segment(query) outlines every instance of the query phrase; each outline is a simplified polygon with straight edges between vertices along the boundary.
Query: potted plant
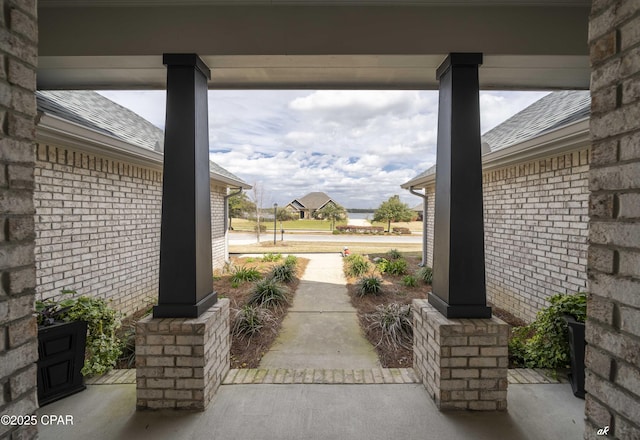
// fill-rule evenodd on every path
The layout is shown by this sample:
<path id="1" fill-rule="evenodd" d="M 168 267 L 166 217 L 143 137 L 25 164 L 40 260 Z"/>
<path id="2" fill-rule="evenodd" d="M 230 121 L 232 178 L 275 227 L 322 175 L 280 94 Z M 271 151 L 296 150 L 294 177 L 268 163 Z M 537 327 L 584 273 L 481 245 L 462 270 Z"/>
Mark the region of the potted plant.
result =
<path id="1" fill-rule="evenodd" d="M 83 376 L 103 373 L 113 368 L 121 350 L 121 344 L 115 333 L 120 324 L 120 318 L 117 312 L 109 307 L 103 299 L 84 296 L 77 296 L 74 290 L 63 290 L 61 296 L 57 299 L 36 300 L 36 312 L 38 324 L 38 399 L 41 406 L 85 389 Z"/>
<path id="2" fill-rule="evenodd" d="M 509 342 L 509 349 L 511 361 L 516 365 L 520 365 L 529 368 L 544 368 L 554 370 L 571 367 L 569 378 L 575 396 L 584 398 L 584 361 L 585 343 L 584 322 L 586 318 L 586 293 L 580 292 L 573 294 L 556 294 L 548 298 L 550 305 L 539 311 L 535 321 L 525 327 L 515 327 L 512 331 L 512 336 Z"/>

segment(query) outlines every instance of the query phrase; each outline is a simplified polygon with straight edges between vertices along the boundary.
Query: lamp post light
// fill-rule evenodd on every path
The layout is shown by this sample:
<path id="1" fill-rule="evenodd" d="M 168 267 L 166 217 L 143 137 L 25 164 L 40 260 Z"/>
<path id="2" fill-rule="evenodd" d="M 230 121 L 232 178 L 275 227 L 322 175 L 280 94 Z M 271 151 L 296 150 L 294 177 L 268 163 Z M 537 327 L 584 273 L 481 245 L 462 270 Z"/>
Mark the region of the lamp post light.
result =
<path id="1" fill-rule="evenodd" d="M 274 237 L 273 241 L 274 245 L 276 245 L 277 233 L 277 207 L 278 207 L 277 203 L 274 203 Z"/>

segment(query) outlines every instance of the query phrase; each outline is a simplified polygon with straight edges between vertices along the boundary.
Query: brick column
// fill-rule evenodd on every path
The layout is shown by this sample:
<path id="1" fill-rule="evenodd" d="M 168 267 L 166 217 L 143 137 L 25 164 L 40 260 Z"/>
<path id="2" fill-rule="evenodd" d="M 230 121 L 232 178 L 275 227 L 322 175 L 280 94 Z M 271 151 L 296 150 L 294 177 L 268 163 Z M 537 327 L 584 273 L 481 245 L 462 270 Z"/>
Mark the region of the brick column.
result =
<path id="1" fill-rule="evenodd" d="M 414 328 L 414 370 L 440 410 L 507 410 L 508 331 L 508 324 L 494 317 L 490 319 L 449 319 L 445 317 L 425 300 L 413 300 Z"/>
<path id="2" fill-rule="evenodd" d="M 587 309 L 586 338 L 588 343 L 586 354 L 586 439 L 603 438 L 597 435 L 598 430 L 609 427 L 606 438 L 627 439 L 640 438 L 640 82 L 640 4 L 626 0 L 601 0 L 593 3 L 589 29 L 589 40 L 592 69 L 591 83 L 592 111 L 591 121 L 592 151 L 590 178 L 590 226 L 588 268 L 590 297 Z"/>
<path id="3" fill-rule="evenodd" d="M 164 408 L 194 410 L 204 411 L 230 368 L 229 299 L 222 299 L 197 318 L 167 318 L 161 319 L 149 317 L 138 322 L 136 330 L 136 355 L 137 409 L 160 409 Z"/>
<path id="4" fill-rule="evenodd" d="M 35 2 L 5 0 L 0 11 L 0 30 L 3 34 L 0 50 L 0 277 L 3 281 L 0 285 L 0 415 L 25 415 L 34 414 L 37 408 L 36 383 L 37 340 L 35 319 L 32 315 L 35 291 L 34 225 L 33 182 L 35 155 L 35 127 L 36 105 L 34 92 L 36 87 L 37 43 L 37 16 Z M 0 438 L 29 439 L 37 437 L 37 428 L 33 426 L 12 426 L 0 424 Z"/>

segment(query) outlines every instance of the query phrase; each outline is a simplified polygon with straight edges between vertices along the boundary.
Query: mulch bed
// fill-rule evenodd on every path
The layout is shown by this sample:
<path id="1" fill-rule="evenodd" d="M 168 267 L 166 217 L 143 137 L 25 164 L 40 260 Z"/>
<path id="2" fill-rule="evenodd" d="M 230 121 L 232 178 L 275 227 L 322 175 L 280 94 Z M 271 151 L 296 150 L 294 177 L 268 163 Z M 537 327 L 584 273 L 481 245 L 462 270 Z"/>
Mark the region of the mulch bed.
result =
<path id="1" fill-rule="evenodd" d="M 259 333 L 249 338 L 242 339 L 232 336 L 231 343 L 231 368 L 257 368 L 262 358 L 272 345 L 277 336 L 284 318 L 289 308 L 287 305 L 286 307 L 271 310 L 274 317 L 274 322 L 264 326 Z M 216 275 L 214 286 L 220 297 L 230 298 L 231 318 L 233 319 L 234 311 L 245 305 L 254 283 L 246 282 L 235 288 L 230 284 L 231 272 Z M 265 276 L 273 267 L 282 264 L 283 260 L 275 262 L 264 262 L 257 258 L 246 257 L 242 258 L 233 257 L 230 262 L 237 267 L 256 268 Z M 300 277 L 304 272 L 309 261 L 308 259 L 297 257 L 297 276 L 295 280 L 285 285 L 292 299 L 300 281 Z"/>
<path id="2" fill-rule="evenodd" d="M 232 336 L 231 343 L 231 368 L 257 368 L 261 359 L 268 350 L 276 338 L 283 320 L 288 310 L 289 306 L 271 310 L 275 320 L 263 328 L 260 332 L 249 339 L 241 339 Z M 234 288 L 231 284 L 231 273 L 229 269 L 215 274 L 214 283 L 214 288 L 220 298 L 230 298 L 231 318 L 233 318 L 234 310 L 246 305 L 249 294 L 254 285 L 251 281 Z M 151 309 L 144 309 L 124 319 L 118 336 L 127 341 L 127 349 L 114 368 L 133 368 L 135 363 L 135 323 L 149 313 Z M 239 267 L 256 268 L 262 275 L 266 275 L 274 267 L 283 263 L 284 259 L 274 262 L 263 262 L 257 257 L 247 257 L 243 258 L 231 257 L 231 267 Z M 297 257 L 297 277 L 291 282 L 285 285 L 292 300 L 297 287 L 309 261 L 308 259 Z"/>
<path id="3" fill-rule="evenodd" d="M 382 279 L 382 292 L 377 295 L 359 296 L 357 289 L 358 278 L 347 277 L 347 285 L 352 305 L 356 308 L 361 326 L 367 338 L 376 349 L 382 368 L 408 368 L 413 366 L 413 351 L 410 342 L 408 348 L 394 347 L 388 344 L 380 343 L 382 335 L 379 329 L 369 329 L 369 324 L 364 316 L 375 311 L 376 306 L 391 303 L 410 304 L 413 299 L 426 299 L 432 287 L 419 280 L 415 287 L 407 287 L 402 284 L 403 276 L 396 276 L 385 273 L 381 275 L 377 271 L 375 275 Z M 419 268 L 421 257 L 412 255 L 402 256 L 408 262 L 408 274 L 414 274 Z M 372 254 L 368 256 L 371 261 L 374 257 L 390 258 L 385 254 Z"/>

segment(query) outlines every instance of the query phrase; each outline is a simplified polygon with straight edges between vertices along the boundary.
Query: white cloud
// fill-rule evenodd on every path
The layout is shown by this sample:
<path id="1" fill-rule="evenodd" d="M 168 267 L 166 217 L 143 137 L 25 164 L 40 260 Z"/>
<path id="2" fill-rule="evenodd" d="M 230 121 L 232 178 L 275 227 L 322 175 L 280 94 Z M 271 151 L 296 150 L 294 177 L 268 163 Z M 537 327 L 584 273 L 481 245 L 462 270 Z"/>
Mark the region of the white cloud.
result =
<path id="1" fill-rule="evenodd" d="M 311 191 L 324 191 L 348 207 L 375 207 L 395 193 L 412 207 L 421 200 L 398 187 L 432 165 L 436 155 L 438 94 L 432 91 L 209 91 L 209 126 L 211 159 L 249 183 L 262 182 L 266 194 L 265 203 L 284 204 Z M 482 92 L 480 97 L 482 133 L 486 131 L 541 97 L 546 93 Z M 164 126 L 164 92 L 100 92 L 109 98 L 130 108 L 160 127 Z"/>

